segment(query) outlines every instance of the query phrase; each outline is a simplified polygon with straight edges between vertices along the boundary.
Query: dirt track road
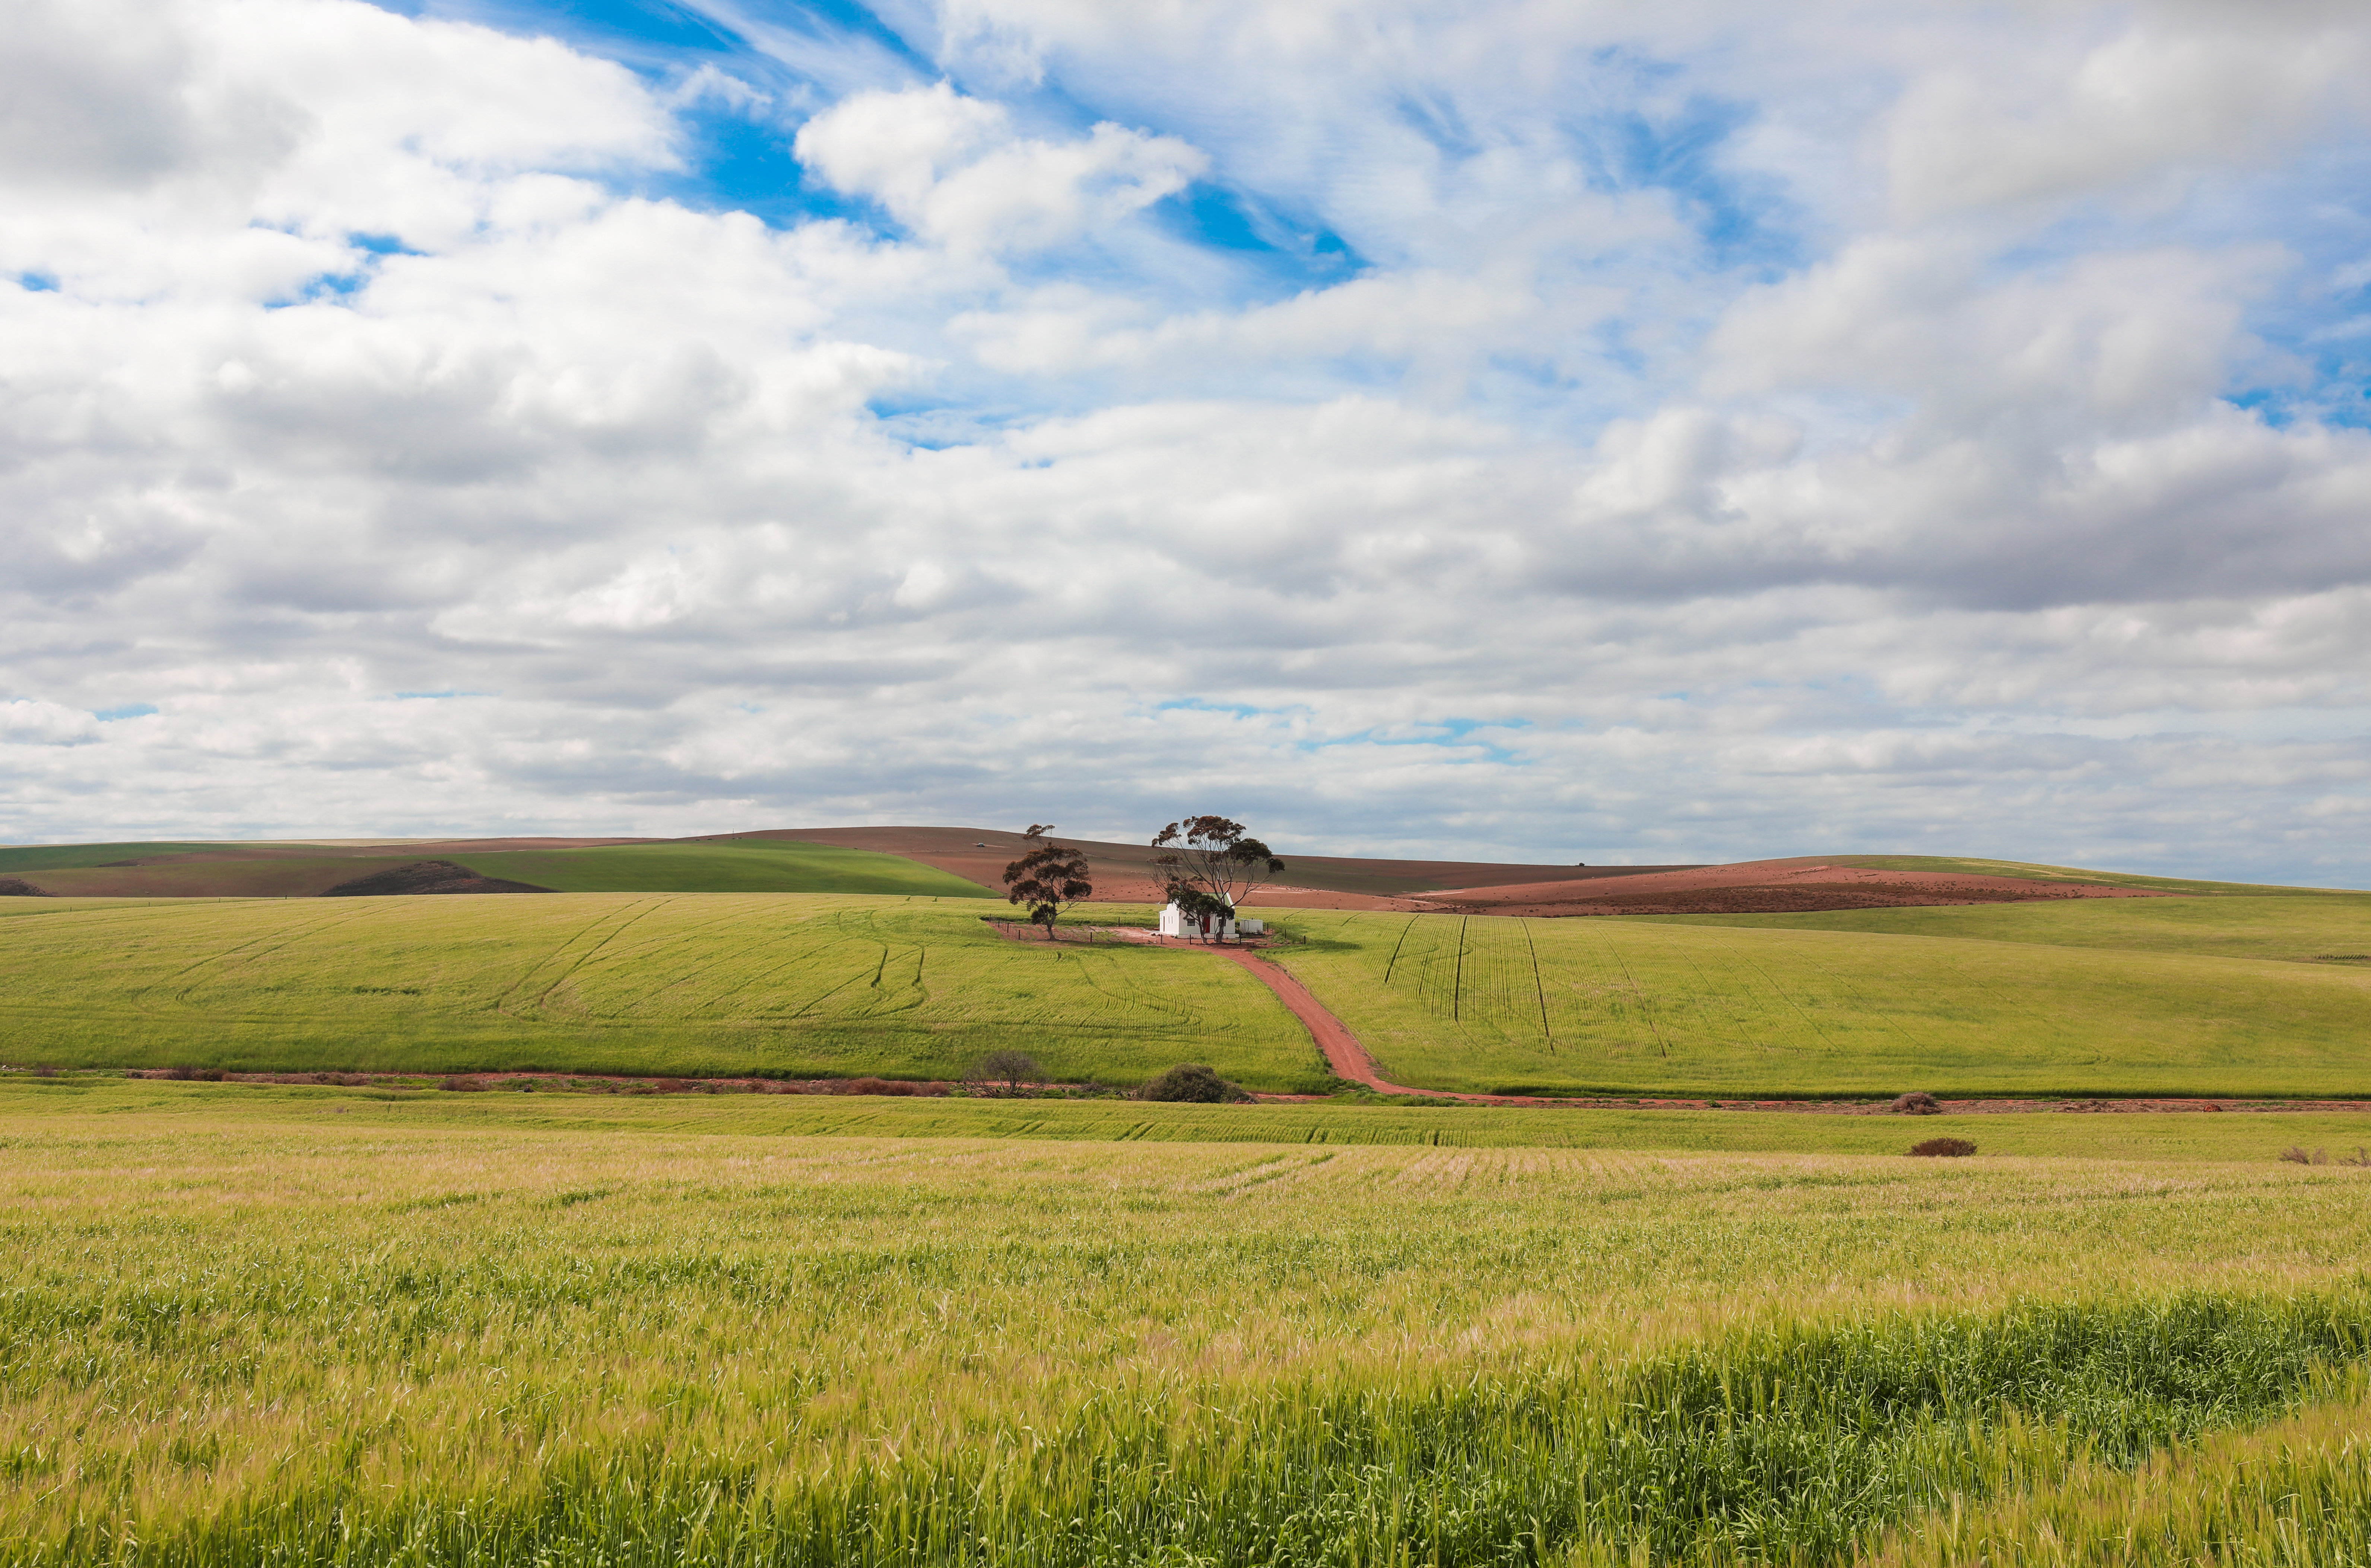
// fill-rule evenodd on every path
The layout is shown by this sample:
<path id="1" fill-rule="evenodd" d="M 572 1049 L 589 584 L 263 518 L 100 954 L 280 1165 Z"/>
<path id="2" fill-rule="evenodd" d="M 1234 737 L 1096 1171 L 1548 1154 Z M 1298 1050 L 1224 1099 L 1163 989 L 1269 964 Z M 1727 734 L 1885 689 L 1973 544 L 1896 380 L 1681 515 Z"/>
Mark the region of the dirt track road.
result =
<path id="1" fill-rule="evenodd" d="M 1218 946 L 1209 950 L 1246 969 L 1277 994 L 1285 1006 L 1307 1027 L 1334 1072 L 1339 1077 L 1388 1094 L 1420 1094 L 1446 1098 L 1483 1100 L 1490 1097 L 1451 1095 L 1396 1085 L 1382 1079 L 1374 1062 L 1352 1032 L 1287 971 L 1246 950 Z"/>
<path id="2" fill-rule="evenodd" d="M 1100 933 L 1114 940 L 1199 950 L 1239 964 L 1271 989 L 1308 1031 L 1336 1076 L 1384 1094 L 1411 1095 L 1484 1105 L 1638 1110 L 1751 1110 L 1817 1114 L 1878 1115 L 1893 1113 L 1888 1097 L 1849 1101 L 1597 1097 L 1556 1098 L 1456 1092 L 1404 1086 L 1387 1081 L 1355 1034 L 1289 972 L 1250 949 L 1160 937 L 1138 928 L 1103 928 Z M 2088 1113 L 2203 1112 L 2208 1113 L 2371 1112 L 2371 1101 L 2251 1101 L 2242 1098 L 2122 1098 L 2058 1099 L 2004 1098 L 1941 1101 L 1945 1114 L 2065 1113 Z M 1018 928 L 1007 928 L 1004 935 L 1018 940 Z"/>

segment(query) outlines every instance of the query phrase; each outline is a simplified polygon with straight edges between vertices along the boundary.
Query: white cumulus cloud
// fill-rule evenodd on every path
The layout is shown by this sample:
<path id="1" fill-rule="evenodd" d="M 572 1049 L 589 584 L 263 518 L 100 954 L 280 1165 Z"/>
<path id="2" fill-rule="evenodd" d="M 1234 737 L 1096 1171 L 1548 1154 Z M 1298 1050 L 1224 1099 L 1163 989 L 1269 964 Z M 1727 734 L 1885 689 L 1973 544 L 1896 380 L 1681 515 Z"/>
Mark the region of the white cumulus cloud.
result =
<path id="1" fill-rule="evenodd" d="M 22 0 L 0 20 L 0 836 L 705 830 L 756 824 L 1036 820 L 1130 836 L 1186 809 L 1227 809 L 1295 847 L 1647 860 L 1899 847 L 2360 884 L 2371 759 L 2371 376 L 2365 15 L 2345 4 L 1577 6 L 914 0 L 850 28 L 838 14 L 706 7 L 736 52 L 584 32 L 564 8 L 475 23 L 339 0 Z"/>

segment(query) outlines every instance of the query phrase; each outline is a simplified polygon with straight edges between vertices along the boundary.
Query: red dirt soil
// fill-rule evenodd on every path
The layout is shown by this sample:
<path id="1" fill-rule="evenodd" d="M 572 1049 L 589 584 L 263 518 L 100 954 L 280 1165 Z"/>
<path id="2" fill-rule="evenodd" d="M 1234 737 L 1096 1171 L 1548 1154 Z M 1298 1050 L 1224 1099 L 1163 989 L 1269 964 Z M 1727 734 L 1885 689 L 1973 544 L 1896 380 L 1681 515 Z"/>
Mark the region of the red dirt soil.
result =
<path id="1" fill-rule="evenodd" d="M 1261 888 L 1250 902 L 1258 906 L 1416 911 L 1423 907 L 1407 897 L 1444 887 L 1476 888 L 1506 883 L 1538 885 L 1620 878 L 1673 868 L 1608 868 L 1284 855 L 1288 866 L 1276 884 Z M 1000 892 L 1002 869 L 1028 850 L 1019 832 L 939 826 L 876 826 L 873 827 L 768 831 L 716 837 L 783 839 L 871 850 L 911 859 Z M 1081 840 L 1055 834 L 1052 840 L 1086 853 L 1098 903 L 1159 903 L 1163 896 L 1151 862 L 1157 851 L 1147 846 Z"/>
<path id="2" fill-rule="evenodd" d="M 1449 912 L 1542 917 L 1685 913 L 1765 914 L 1885 907 L 1952 905 L 2044 900 L 2179 896 L 2156 891 L 2105 885 L 1947 872 L 1926 872 L 1838 866 L 1813 858 L 1636 872 L 1582 884 L 1565 882 L 1465 887 L 1420 894 L 1418 906 Z"/>
<path id="3" fill-rule="evenodd" d="M 2152 890 L 1961 873 L 1886 870 L 1835 865 L 1817 858 L 1762 860 L 1721 866 L 1546 867 L 1488 863 L 1289 856 L 1279 883 L 1258 890 L 1252 906 L 1451 913 L 1544 917 L 1599 915 L 1775 913 L 2090 898 L 2180 896 Z M 745 836 L 827 843 L 899 855 L 999 890 L 1003 866 L 1027 851 L 1018 833 L 961 828 L 906 826 L 783 831 Z M 1060 838 L 1055 840 L 1085 851 L 1096 890 L 1093 902 L 1154 903 L 1162 897 L 1147 847 Z"/>

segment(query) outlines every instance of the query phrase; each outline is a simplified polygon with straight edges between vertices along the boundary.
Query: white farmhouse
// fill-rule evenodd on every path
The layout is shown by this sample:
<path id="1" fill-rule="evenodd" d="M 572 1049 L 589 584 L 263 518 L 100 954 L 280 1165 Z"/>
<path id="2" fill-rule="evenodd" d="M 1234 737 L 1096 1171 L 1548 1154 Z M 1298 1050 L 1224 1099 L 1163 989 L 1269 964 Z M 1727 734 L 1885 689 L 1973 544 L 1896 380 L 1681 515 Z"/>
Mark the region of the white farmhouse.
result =
<path id="1" fill-rule="evenodd" d="M 1242 935 L 1264 934 L 1264 921 L 1256 918 L 1237 919 L 1231 916 L 1214 919 L 1210 917 L 1188 917 L 1174 901 L 1164 907 L 1160 915 L 1159 930 L 1163 937 L 1197 938 L 1203 940 L 1232 940 Z"/>

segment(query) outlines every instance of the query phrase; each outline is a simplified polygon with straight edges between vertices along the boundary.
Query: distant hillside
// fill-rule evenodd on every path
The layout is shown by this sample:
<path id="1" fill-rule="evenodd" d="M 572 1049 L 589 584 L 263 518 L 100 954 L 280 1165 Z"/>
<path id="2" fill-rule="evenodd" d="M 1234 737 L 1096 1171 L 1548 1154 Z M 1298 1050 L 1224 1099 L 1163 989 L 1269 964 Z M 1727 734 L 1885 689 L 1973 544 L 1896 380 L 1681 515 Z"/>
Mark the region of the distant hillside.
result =
<path id="1" fill-rule="evenodd" d="M 0 849 L 0 871 L 49 894 L 77 897 L 310 897 L 345 889 L 361 894 L 471 891 L 446 879 L 440 887 L 401 870 L 438 864 L 461 867 L 490 882 L 559 892 L 840 893 L 966 898 L 991 896 L 977 884 L 904 857 L 826 845 L 757 840 L 619 841 L 495 839 L 387 844 L 120 844 Z"/>
<path id="2" fill-rule="evenodd" d="M 364 894 L 431 889 L 449 894 L 477 891 L 468 881 L 408 867 L 461 867 L 490 882 L 560 892 L 835 893 L 966 898 L 1000 897 L 1002 868 L 1027 850 L 1017 832 L 953 825 L 760 830 L 676 839 L 514 838 L 221 843 L 167 841 L 0 847 L 0 874 L 30 894 L 89 897 L 312 897 L 360 881 Z M 1298 855 L 1254 901 L 1264 906 L 1550 917 L 1621 915 L 1775 914 L 2089 898 L 2303 894 L 2324 891 L 2162 878 L 1994 859 L 1858 855 L 1760 860 L 1728 865 L 1590 866 Z M 1161 896 L 1151 847 L 1057 836 L 1087 855 L 1098 902 L 1144 904 Z"/>

